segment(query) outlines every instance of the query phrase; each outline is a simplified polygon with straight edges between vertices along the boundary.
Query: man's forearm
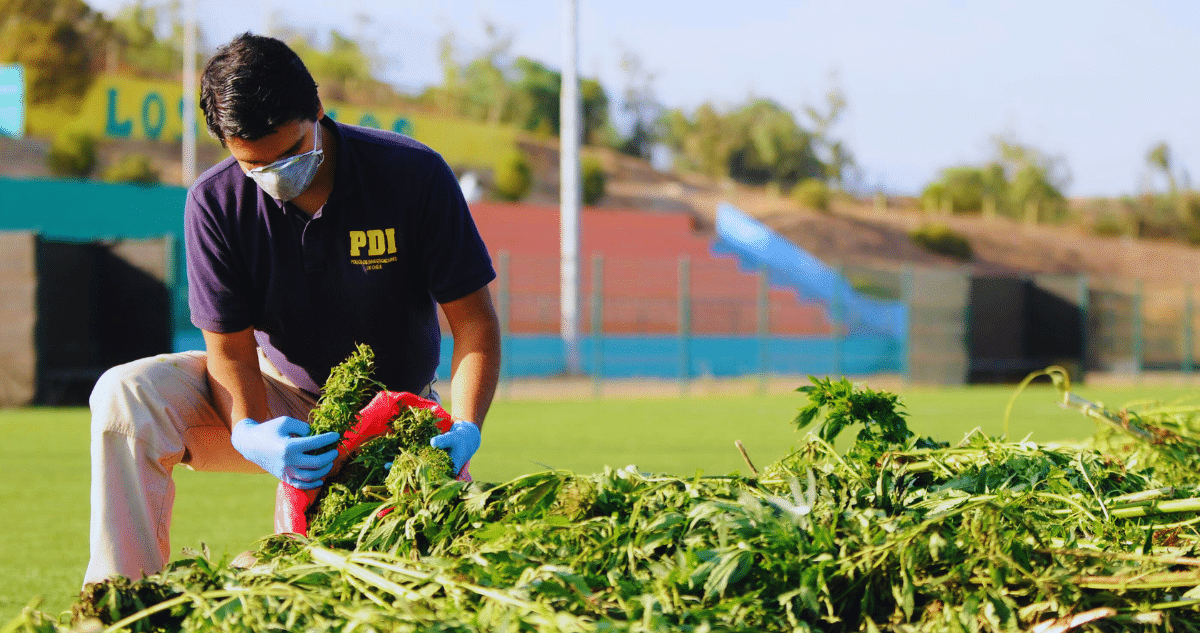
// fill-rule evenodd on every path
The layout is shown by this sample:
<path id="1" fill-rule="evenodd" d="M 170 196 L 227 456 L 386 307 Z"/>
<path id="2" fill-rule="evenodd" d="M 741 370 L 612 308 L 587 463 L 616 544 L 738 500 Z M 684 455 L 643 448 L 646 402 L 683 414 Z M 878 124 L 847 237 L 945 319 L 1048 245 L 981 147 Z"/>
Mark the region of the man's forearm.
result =
<path id="1" fill-rule="evenodd" d="M 494 396 L 499 377 L 500 359 L 500 342 L 498 332 L 488 332 L 486 327 L 476 336 L 455 336 L 452 364 L 451 395 L 454 418 L 475 422 L 481 428 Z"/>
<path id="2" fill-rule="evenodd" d="M 442 305 L 454 339 L 451 369 L 451 396 L 454 418 L 472 422 L 482 427 L 494 395 L 499 378 L 501 355 L 501 344 L 499 323 L 488 288 L 485 287 L 461 299 Z"/>
<path id="3" fill-rule="evenodd" d="M 247 417 L 260 422 L 265 421 L 269 416 L 266 398 L 266 393 L 258 363 L 257 350 L 252 334 L 241 333 L 233 334 L 216 334 L 204 332 L 207 351 L 207 365 L 210 387 L 213 393 L 213 403 L 229 426 Z"/>

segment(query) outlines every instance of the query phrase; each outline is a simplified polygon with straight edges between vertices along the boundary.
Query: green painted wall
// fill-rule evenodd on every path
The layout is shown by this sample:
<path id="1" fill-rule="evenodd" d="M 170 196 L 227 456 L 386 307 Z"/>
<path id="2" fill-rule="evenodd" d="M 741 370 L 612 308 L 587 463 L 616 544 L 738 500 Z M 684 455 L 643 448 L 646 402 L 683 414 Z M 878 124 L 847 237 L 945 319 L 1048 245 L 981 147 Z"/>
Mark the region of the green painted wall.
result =
<path id="1" fill-rule="evenodd" d="M 179 83 L 103 75 L 92 85 L 77 114 L 70 115 L 51 109 L 31 108 L 27 123 L 28 135 L 52 137 L 64 127 L 87 133 L 98 139 L 127 139 L 178 144 L 182 136 L 182 89 Z M 324 103 L 328 116 L 341 122 L 389 130 L 408 135 L 434 148 L 453 166 L 467 166 L 479 168 L 494 168 L 517 148 L 517 130 L 511 127 L 383 108 L 364 108 L 328 101 Z M 197 111 L 195 126 L 198 142 L 213 145 L 218 143 L 207 134 L 202 112 Z"/>

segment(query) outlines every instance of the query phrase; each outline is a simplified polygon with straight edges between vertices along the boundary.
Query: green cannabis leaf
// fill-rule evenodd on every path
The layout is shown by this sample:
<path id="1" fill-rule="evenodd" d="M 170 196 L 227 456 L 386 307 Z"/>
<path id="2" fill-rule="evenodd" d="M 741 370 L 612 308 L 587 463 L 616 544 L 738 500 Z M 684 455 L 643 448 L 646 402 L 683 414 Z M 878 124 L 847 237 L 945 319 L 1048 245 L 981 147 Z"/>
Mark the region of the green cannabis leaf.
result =
<path id="1" fill-rule="evenodd" d="M 374 371 L 374 352 L 370 346 L 360 343 L 351 355 L 343 362 L 332 369 L 326 381 L 316 407 L 310 412 L 309 421 L 312 435 L 333 431 L 343 434 L 353 426 L 356 415 L 376 391 L 383 387 L 371 377 Z"/>
<path id="2" fill-rule="evenodd" d="M 808 396 L 808 404 L 800 410 L 793 423 L 801 430 L 813 423 L 824 409 L 825 419 L 817 431 L 819 438 L 831 443 L 846 427 L 856 423 L 864 425 L 857 437 L 860 441 L 893 444 L 902 444 L 913 436 L 904 419 L 905 413 L 896 409 L 902 406 L 897 395 L 884 391 L 875 391 L 865 387 L 856 387 L 844 377 L 836 381 L 829 377 L 823 378 L 810 376 L 811 385 L 801 387 L 796 390 Z"/>

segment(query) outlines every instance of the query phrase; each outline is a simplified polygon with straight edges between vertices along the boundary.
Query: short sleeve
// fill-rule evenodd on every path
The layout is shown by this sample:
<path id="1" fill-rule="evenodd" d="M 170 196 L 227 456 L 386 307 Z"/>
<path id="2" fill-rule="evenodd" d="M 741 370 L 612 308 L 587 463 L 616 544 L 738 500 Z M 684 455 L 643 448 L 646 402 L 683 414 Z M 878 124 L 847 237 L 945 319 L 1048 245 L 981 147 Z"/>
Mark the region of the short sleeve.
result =
<path id="1" fill-rule="evenodd" d="M 434 154 L 427 185 L 422 196 L 419 233 L 422 262 L 431 294 L 438 303 L 447 303 L 464 297 L 484 287 L 496 277 L 490 256 L 474 222 L 453 172 L 441 157 Z"/>
<path id="2" fill-rule="evenodd" d="M 184 223 L 185 250 L 188 285 L 188 298 L 192 324 L 198 328 L 212 332 L 227 333 L 242 331 L 253 324 L 252 315 L 245 299 L 249 283 L 245 276 L 237 274 L 233 266 L 234 258 L 223 226 L 207 206 L 198 201 L 194 191 L 189 191 L 185 204 Z"/>

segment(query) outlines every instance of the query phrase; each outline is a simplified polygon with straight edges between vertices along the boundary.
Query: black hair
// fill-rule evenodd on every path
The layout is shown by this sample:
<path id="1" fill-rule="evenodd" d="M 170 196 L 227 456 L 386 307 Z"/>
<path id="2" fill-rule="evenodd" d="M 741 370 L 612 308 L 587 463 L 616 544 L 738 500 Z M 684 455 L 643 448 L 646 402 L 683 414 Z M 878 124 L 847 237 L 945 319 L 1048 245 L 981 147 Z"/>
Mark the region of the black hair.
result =
<path id="1" fill-rule="evenodd" d="M 222 142 L 231 137 L 253 141 L 271 134 L 277 127 L 290 121 L 315 119 L 320 107 L 317 85 L 298 55 L 280 40 L 246 32 L 219 48 L 206 65 L 201 79 L 200 102 L 210 134 Z"/>

